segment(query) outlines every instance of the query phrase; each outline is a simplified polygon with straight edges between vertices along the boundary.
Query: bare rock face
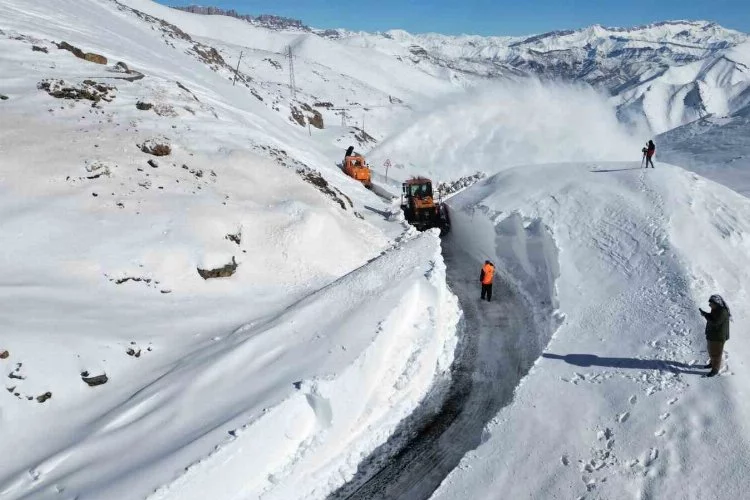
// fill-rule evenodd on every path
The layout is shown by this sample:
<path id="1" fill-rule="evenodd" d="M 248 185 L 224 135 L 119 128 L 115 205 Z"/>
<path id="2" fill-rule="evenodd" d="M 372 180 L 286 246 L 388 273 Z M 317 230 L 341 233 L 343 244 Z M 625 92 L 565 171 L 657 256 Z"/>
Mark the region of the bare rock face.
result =
<path id="1" fill-rule="evenodd" d="M 303 113 L 296 107 L 295 106 L 291 106 L 291 113 L 290 120 L 291 120 L 299 124 L 299 125 L 304 127 L 306 125 L 305 121 L 305 117 Z"/>
<path id="2" fill-rule="evenodd" d="M 84 59 L 84 52 L 80 49 L 64 41 L 56 44 L 59 50 L 66 50 L 74 54 L 77 58 Z"/>
<path id="3" fill-rule="evenodd" d="M 56 44 L 58 48 L 62 50 L 66 50 L 72 53 L 77 57 L 84 60 L 95 63 L 100 64 L 106 65 L 107 61 L 106 57 L 95 53 L 84 53 L 81 49 L 63 41 L 63 42 Z"/>
<path id="4" fill-rule="evenodd" d="M 105 384 L 108 380 L 106 373 L 100 375 L 94 376 L 90 376 L 89 371 L 85 371 L 81 373 L 82 380 L 90 386 L 92 387 Z"/>
<path id="5" fill-rule="evenodd" d="M 34 45 L 32 47 L 32 51 L 39 52 L 48 53 L 48 49 L 46 47 L 42 47 Z"/>
<path id="6" fill-rule="evenodd" d="M 199 268 L 197 270 L 200 276 L 205 280 L 216 278 L 230 277 L 235 273 L 238 266 L 235 260 L 234 255 L 231 262 L 220 268 L 213 269 L 207 270 Z"/>
<path id="7" fill-rule="evenodd" d="M 139 146 L 141 150 L 145 153 L 150 154 L 156 156 L 166 156 L 171 154 L 171 147 L 165 140 L 161 139 L 149 139 Z"/>

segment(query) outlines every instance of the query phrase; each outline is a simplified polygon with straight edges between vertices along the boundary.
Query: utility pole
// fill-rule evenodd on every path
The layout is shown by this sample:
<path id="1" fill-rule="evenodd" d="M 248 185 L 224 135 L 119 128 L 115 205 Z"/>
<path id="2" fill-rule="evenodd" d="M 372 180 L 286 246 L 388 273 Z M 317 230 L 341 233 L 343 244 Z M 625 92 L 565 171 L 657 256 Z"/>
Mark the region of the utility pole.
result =
<path id="1" fill-rule="evenodd" d="M 243 51 L 241 51 L 238 61 L 233 81 L 233 86 L 235 86 L 237 76 L 241 60 L 243 55 Z"/>
<path id="2" fill-rule="evenodd" d="M 287 46 L 287 56 L 289 64 L 289 79 L 292 98 L 296 100 L 296 86 L 293 61 L 294 57 L 291 45 Z"/>
<path id="3" fill-rule="evenodd" d="M 341 126 L 344 127 L 346 126 L 346 112 L 347 108 L 331 108 L 331 110 L 336 111 L 338 111 L 338 113 L 341 117 Z"/>

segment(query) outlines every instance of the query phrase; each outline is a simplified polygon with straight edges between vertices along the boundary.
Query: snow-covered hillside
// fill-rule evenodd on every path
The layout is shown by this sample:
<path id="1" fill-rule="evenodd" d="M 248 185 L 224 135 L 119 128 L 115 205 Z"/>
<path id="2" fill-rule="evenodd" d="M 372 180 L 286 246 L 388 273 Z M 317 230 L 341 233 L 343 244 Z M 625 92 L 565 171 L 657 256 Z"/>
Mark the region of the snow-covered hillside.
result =
<path id="1" fill-rule="evenodd" d="M 186 489 L 197 498 L 262 494 L 288 498 L 288 489 L 320 495 L 339 484 L 356 468 L 357 458 L 377 446 L 447 370 L 453 351 L 458 310 L 446 286 L 437 235 L 416 233 L 397 220 L 386 221 L 392 207 L 334 167 L 355 129 L 349 127 L 303 128 L 280 103 L 282 91 L 243 72 L 232 86 L 232 69 L 213 48 L 176 26 L 119 2 L 76 0 L 35 2 L 4 0 L 0 3 L 0 133 L 3 249 L 1 367 L 7 377 L 0 406 L 0 443 L 10 451 L 1 458 L 0 495 L 4 498 L 145 498 L 186 498 Z M 235 471 L 254 469 L 252 482 Z M 413 84 L 428 86 L 428 77 Z"/>
<path id="2" fill-rule="evenodd" d="M 721 458 L 703 475 L 695 467 L 717 440 L 738 465 L 746 462 L 748 408 L 742 399 L 749 345 L 739 334 L 746 325 L 748 201 L 720 185 L 658 161 L 683 149 L 691 168 L 744 153 L 713 138 L 725 131 L 738 138 L 747 125 L 747 36 L 711 24 L 675 22 L 628 30 L 600 28 L 520 38 L 326 32 L 186 13 L 146 0 L 0 0 L 0 295 L 0 367 L 6 377 L 0 410 L 0 467 L 0 498 L 33 499 L 428 498 L 458 464 L 437 497 L 492 497 L 499 487 L 517 497 L 578 495 L 691 497 L 686 488 L 740 497 L 745 477 Z M 402 180 L 422 173 L 462 191 L 448 201 L 453 217 L 452 234 L 418 233 L 405 222 L 395 199 Z M 697 306 L 718 290 L 735 306 L 727 368 L 718 379 L 703 381 L 694 374 L 704 355 Z M 625 128 L 616 113 L 658 130 L 692 120 L 696 109 L 718 114 L 660 136 L 656 170 L 639 171 L 640 147 L 647 132 Z M 366 154 L 374 168 L 374 191 L 345 176 L 336 164 L 349 144 Z M 476 303 L 478 266 L 488 257 L 498 263 L 495 303 Z M 691 84 L 701 88 L 698 105 L 682 97 Z M 293 56 L 295 92 L 290 87 L 289 47 Z M 705 138 L 715 149 L 689 150 Z"/>
<path id="3" fill-rule="evenodd" d="M 659 157 L 671 163 L 680 165 L 727 186 L 734 190 L 747 196 L 750 192 L 750 104 L 727 116 L 709 116 L 671 130 L 659 136 L 656 142 L 660 144 Z M 750 97 L 750 92 L 745 92 L 746 98 Z"/>

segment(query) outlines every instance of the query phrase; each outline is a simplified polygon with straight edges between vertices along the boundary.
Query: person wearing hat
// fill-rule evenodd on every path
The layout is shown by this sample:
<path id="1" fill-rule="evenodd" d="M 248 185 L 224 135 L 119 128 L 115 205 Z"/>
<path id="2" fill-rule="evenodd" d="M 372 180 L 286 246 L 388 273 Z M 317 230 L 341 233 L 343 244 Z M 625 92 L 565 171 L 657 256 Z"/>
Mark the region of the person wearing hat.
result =
<path id="1" fill-rule="evenodd" d="M 493 280 L 495 268 L 492 262 L 488 260 L 486 260 L 480 274 L 481 290 L 481 300 L 486 299 L 488 302 L 491 301 Z"/>
<path id="2" fill-rule="evenodd" d="M 710 372 L 705 377 L 712 377 L 717 375 L 721 367 L 724 345 L 729 338 L 729 323 L 731 316 L 730 311 L 723 298 L 719 294 L 714 294 L 709 299 L 710 311 L 706 312 L 699 308 L 700 313 L 706 320 L 706 326 L 705 333 L 707 341 L 707 349 L 709 356 L 711 362 L 703 368 L 711 368 Z"/>

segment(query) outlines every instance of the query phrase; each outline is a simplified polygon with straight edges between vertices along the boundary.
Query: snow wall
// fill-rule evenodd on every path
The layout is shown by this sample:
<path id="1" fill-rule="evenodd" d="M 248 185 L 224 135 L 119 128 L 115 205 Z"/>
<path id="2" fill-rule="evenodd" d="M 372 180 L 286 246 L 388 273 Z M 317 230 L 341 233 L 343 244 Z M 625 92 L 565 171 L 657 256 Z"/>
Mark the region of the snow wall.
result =
<path id="1" fill-rule="evenodd" d="M 511 213 L 495 212 L 484 206 L 463 204 L 460 196 L 449 201 L 452 226 L 451 242 L 458 246 L 476 262 L 477 274 L 484 260 L 490 260 L 496 265 L 497 279 L 503 279 L 520 294 L 534 324 L 529 326 L 529 331 L 537 333 L 517 339 L 513 356 L 518 366 L 519 381 L 539 357 L 554 333 L 565 318 L 558 310 L 556 282 L 560 275 L 557 246 L 550 229 L 538 218 L 527 218 L 516 212 Z M 480 185 L 476 188 L 481 191 L 484 186 Z"/>

